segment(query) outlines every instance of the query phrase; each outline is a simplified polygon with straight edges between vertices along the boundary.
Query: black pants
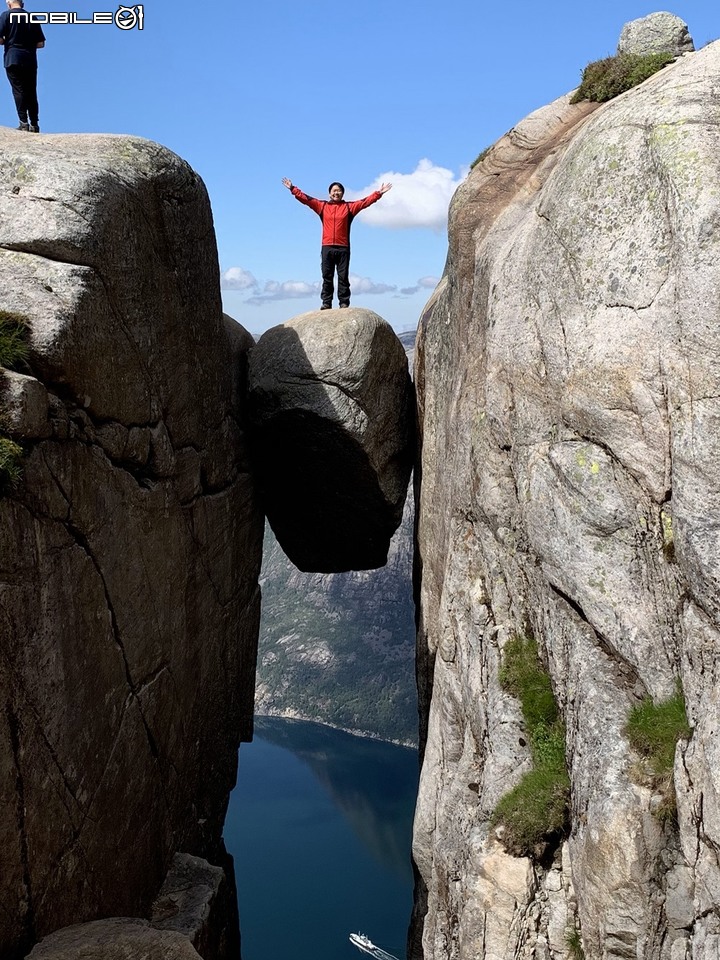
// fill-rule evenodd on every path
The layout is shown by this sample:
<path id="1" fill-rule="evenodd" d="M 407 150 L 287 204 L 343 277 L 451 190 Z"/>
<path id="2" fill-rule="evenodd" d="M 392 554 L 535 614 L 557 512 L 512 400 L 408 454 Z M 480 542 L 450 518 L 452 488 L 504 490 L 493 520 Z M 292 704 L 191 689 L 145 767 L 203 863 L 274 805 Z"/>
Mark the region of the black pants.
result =
<path id="1" fill-rule="evenodd" d="M 323 306 L 331 306 L 334 292 L 334 274 L 337 267 L 338 289 L 338 298 L 340 305 L 349 305 L 350 299 L 349 269 L 350 255 L 350 247 L 331 245 L 322 245 L 321 250 L 321 265 L 323 284 L 322 283 L 321 300 Z"/>
<path id="2" fill-rule="evenodd" d="M 15 65 L 5 68 L 11 86 L 20 123 L 29 123 L 34 126 L 38 126 L 37 73 L 37 65 Z"/>

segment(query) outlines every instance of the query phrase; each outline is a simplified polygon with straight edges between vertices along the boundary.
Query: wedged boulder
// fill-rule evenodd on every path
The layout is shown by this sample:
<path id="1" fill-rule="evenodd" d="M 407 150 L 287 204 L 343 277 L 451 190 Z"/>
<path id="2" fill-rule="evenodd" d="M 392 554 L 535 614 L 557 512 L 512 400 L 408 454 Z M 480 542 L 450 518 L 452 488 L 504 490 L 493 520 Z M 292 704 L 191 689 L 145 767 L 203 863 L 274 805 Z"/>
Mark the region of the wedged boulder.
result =
<path id="1" fill-rule="evenodd" d="M 264 333 L 250 356 L 250 384 L 255 468 L 267 517 L 282 548 L 295 565 L 303 571 L 334 572 L 377 568 L 385 564 L 391 537 L 401 520 L 413 458 L 413 392 L 404 348 L 388 323 L 372 312 L 359 308 L 308 312 Z"/>
<path id="2" fill-rule="evenodd" d="M 116 136 L 26 137 L 0 129 L 0 287 L 3 309 L 26 318 L 30 361 L 20 372 L 2 377 L 3 430 L 24 447 L 23 480 L 0 499 L 0 904 L 0 955 L 6 960 L 24 955 L 35 939 L 61 927 L 106 915 L 146 916 L 177 849 L 222 863 L 221 832 L 228 796 L 235 780 L 238 742 L 251 736 L 259 602 L 258 578 L 263 525 L 245 455 L 242 361 L 253 340 L 242 328 L 223 319 L 211 209 L 203 183 L 182 159 L 150 141 Z"/>
<path id="3" fill-rule="evenodd" d="M 629 54 L 644 55 L 658 53 L 669 53 L 675 56 L 694 51 L 694 44 L 687 25 L 679 16 L 666 12 L 657 12 L 625 24 L 622 30 L 617 50 L 618 54 Z"/>

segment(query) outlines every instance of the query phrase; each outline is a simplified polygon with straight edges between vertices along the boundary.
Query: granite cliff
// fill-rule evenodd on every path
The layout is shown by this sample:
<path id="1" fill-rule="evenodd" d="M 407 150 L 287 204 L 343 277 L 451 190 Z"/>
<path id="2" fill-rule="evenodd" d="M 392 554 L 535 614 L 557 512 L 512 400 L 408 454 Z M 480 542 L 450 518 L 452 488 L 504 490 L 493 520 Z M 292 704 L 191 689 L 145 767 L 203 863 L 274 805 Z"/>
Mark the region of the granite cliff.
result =
<path id="1" fill-rule="evenodd" d="M 567 96 L 531 115 L 491 148 L 458 190 L 451 205 L 447 269 L 420 322 L 415 369 L 421 437 L 417 547 L 418 650 L 424 757 L 413 849 L 421 877 L 413 953 L 431 960 L 545 960 L 583 956 L 588 960 L 716 960 L 720 952 L 720 805 L 718 714 L 720 631 L 719 421 L 720 415 L 720 42 L 683 57 L 633 90 L 602 106 L 570 103 Z M 564 822 L 519 856 L 497 807 L 533 766 L 536 753 L 519 698 L 507 682 L 510 652 L 519 642 L 534 644 L 562 721 L 564 764 L 570 781 Z M 666 705 L 679 697 L 688 719 L 665 783 L 648 775 L 627 725 L 635 707 Z"/>
<path id="2" fill-rule="evenodd" d="M 0 848 L 0 954 L 4 959 L 73 957 L 223 960 L 240 955 L 233 873 L 227 866 L 221 832 L 241 740 L 252 737 L 264 503 L 282 531 L 288 550 L 319 570 L 364 569 L 384 563 L 403 509 L 413 457 L 413 394 L 404 350 L 385 320 L 356 308 L 335 317 L 299 318 L 269 332 L 257 348 L 249 334 L 222 313 L 214 233 L 208 196 L 198 176 L 179 158 L 150 141 L 111 136 L 23 136 L 0 130 L 0 363 Z M 252 403 L 253 451 L 247 441 Z M 24 340 L 26 354 L 7 345 Z"/>
<path id="3" fill-rule="evenodd" d="M 2 378 L 2 432 L 23 447 L 22 480 L 0 498 L 0 849 L 0 956 L 11 960 L 54 929 L 100 916 L 146 917 L 176 853 L 197 855 L 223 866 L 222 828 L 228 795 L 235 779 L 238 742 L 251 737 L 263 521 L 247 466 L 243 429 L 244 359 L 253 339 L 222 315 L 214 234 L 208 197 L 198 176 L 178 157 L 148 141 L 106 136 L 23 137 L 0 130 L 0 281 L 4 311 L 25 327 L 30 357 Z M 182 956 L 196 952 L 185 938 Z"/>

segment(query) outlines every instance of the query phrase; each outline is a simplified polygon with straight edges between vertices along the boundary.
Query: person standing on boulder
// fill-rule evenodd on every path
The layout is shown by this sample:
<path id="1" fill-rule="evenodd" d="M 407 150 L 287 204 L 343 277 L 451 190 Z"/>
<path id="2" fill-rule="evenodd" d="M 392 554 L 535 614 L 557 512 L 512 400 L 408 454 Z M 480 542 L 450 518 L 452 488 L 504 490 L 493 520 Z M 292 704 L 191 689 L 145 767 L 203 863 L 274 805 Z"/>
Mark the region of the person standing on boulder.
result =
<path id="1" fill-rule="evenodd" d="M 37 49 L 45 46 L 45 37 L 39 24 L 30 21 L 30 16 L 24 9 L 23 0 L 5 0 L 8 9 L 0 14 L 0 42 L 4 47 L 4 65 L 12 90 L 20 123 L 17 129 L 28 132 L 39 133 L 39 113 L 37 95 Z"/>
<path id="2" fill-rule="evenodd" d="M 339 307 L 349 308 L 350 300 L 349 266 L 350 258 L 350 227 L 353 219 L 359 212 L 377 201 L 393 186 L 389 183 L 383 183 L 379 189 L 363 199 L 346 202 L 343 198 L 345 189 L 340 182 L 332 182 L 329 187 L 329 200 L 320 200 L 309 196 L 304 193 L 287 178 L 283 178 L 282 182 L 298 201 L 308 206 L 320 216 L 322 223 L 321 268 L 322 274 L 321 309 L 331 309 L 334 290 L 334 276 L 337 269 Z"/>

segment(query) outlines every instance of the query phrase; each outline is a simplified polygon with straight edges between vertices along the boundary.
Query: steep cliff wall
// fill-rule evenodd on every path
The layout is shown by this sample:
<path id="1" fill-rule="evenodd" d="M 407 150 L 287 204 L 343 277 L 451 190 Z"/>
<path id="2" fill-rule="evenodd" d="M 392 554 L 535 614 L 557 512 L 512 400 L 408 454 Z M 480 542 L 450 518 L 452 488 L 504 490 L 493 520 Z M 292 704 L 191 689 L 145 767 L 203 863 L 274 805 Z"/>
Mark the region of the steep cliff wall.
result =
<path id="1" fill-rule="evenodd" d="M 22 137 L 8 131 L 0 135 L 0 281 L 3 308 L 28 324 L 29 365 L 3 379 L 3 430 L 24 447 L 23 480 L 0 499 L 0 904 L 0 955 L 10 959 L 47 931 L 88 918 L 112 915 L 144 916 L 176 850 L 217 859 L 228 792 L 234 783 L 238 742 L 251 734 L 262 522 L 245 462 L 241 399 L 244 359 L 252 338 L 222 316 L 212 216 L 203 184 L 184 162 L 152 143 L 123 137 Z"/>
<path id="2" fill-rule="evenodd" d="M 419 673 L 427 736 L 413 849 L 428 894 L 423 940 L 427 960 L 584 957 L 588 960 L 715 960 L 720 952 L 720 804 L 717 673 L 720 648 L 719 418 L 720 414 L 720 43 L 678 61 L 632 91 L 597 109 L 560 100 L 528 117 L 495 146 L 456 193 L 451 210 L 449 256 L 445 275 L 422 317 L 415 365 L 423 449 L 418 504 Z M 506 850 L 502 825 L 491 826 L 498 803 L 532 766 L 532 745 L 518 699 L 502 680 L 510 639 L 535 640 L 565 725 L 565 758 L 570 781 L 568 824 L 521 857 Z M 648 697 L 661 704 L 674 696 L 681 685 L 692 733 L 678 742 L 672 785 L 647 778 L 625 728 L 632 708 Z M 675 786 L 678 815 L 661 817 Z"/>

